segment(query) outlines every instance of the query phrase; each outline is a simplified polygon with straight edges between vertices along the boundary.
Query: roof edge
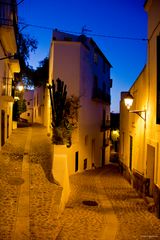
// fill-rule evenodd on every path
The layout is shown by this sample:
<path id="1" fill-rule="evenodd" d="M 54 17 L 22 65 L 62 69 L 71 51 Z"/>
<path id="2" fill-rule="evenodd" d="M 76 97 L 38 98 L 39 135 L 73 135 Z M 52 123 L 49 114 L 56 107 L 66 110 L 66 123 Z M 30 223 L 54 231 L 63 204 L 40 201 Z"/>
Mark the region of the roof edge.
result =
<path id="1" fill-rule="evenodd" d="M 144 9 L 148 12 L 152 4 L 152 0 L 146 0 L 144 4 Z"/>

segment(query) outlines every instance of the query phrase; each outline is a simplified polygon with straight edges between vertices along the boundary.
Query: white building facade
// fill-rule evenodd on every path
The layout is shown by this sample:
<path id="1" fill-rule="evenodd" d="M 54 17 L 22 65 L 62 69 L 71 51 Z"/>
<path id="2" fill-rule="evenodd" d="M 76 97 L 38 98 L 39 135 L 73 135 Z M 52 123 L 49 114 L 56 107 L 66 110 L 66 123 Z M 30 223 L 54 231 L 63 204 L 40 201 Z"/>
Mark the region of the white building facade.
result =
<path id="1" fill-rule="evenodd" d="M 76 130 L 72 139 L 72 144 L 70 148 L 66 149 L 68 160 L 68 170 L 69 174 L 73 174 L 73 173 L 94 167 L 99 167 L 108 163 L 109 161 L 109 136 L 110 132 L 109 128 L 110 112 L 110 90 L 111 86 L 110 71 L 111 65 L 107 59 L 93 40 L 83 35 L 77 36 L 56 31 L 53 32 L 53 38 L 50 49 L 49 68 L 49 84 L 51 84 L 52 80 L 61 79 L 67 85 L 67 97 L 73 95 L 80 98 L 80 104 L 78 120 L 78 129 Z M 51 105 L 48 91 L 48 109 L 45 110 L 45 116 L 49 116 L 45 121 L 45 125 L 48 126 L 48 132 L 51 132 Z"/>
<path id="2" fill-rule="evenodd" d="M 128 112 L 124 105 L 124 98 L 127 93 L 122 93 L 121 99 L 120 122 L 120 160 L 125 174 L 132 183 L 136 189 L 144 195 L 153 197 L 155 204 L 156 214 L 160 219 L 160 0 L 147 0 L 145 4 L 145 9 L 148 14 L 148 60 L 146 65 L 137 79 L 132 86 L 129 91 L 134 98 L 133 105 Z"/>

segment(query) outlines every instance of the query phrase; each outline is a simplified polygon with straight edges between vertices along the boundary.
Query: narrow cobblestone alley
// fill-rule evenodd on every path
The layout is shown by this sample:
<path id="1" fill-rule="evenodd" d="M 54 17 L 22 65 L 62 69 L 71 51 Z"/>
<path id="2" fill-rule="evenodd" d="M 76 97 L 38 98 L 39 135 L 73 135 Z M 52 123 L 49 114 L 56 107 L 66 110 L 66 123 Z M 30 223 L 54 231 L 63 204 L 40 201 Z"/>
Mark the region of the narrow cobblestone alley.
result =
<path id="1" fill-rule="evenodd" d="M 50 173 L 51 167 L 51 148 L 50 140 L 46 133 L 46 128 L 36 125 L 31 128 L 19 128 L 13 131 L 11 136 L 3 147 L 0 153 L 0 181 L 1 185 L 0 198 L 0 240 L 8 240 L 15 239 L 13 240 L 38 239 L 54 239 L 54 238 L 59 230 L 57 221 L 58 215 L 58 206 L 60 199 L 62 188 L 53 183 L 53 180 Z M 24 156 L 29 156 L 28 160 L 29 162 L 29 179 L 25 179 L 23 173 Z M 27 180 L 29 184 L 28 195 L 23 197 L 22 186 Z M 28 149 L 25 149 L 27 139 L 30 134 L 30 141 L 28 144 Z M 28 219 L 23 215 L 26 209 L 28 209 Z M 29 199 L 28 204 L 26 201 L 26 196 Z M 23 207 L 23 199 L 25 203 Z M 29 225 L 29 229 L 27 228 L 27 224 Z M 21 227 L 23 231 L 21 232 Z"/>
<path id="2" fill-rule="evenodd" d="M 10 138 L 7 142 L 2 148 L 0 152 L 0 184 L 1 188 L 0 193 L 0 239 L 3 240 L 8 240 L 12 239 L 13 232 L 17 214 L 17 207 L 19 192 L 20 184 L 22 184 L 23 180 L 21 179 L 22 169 L 22 164 L 24 151 L 25 141 L 26 143 L 27 133 L 28 129 L 18 129 L 18 131 L 13 131 L 13 132 Z"/>
<path id="3" fill-rule="evenodd" d="M 78 240 L 82 239 L 87 240 L 125 240 L 160 239 L 160 220 L 147 210 L 147 206 L 144 200 L 138 196 L 136 192 L 120 173 L 118 167 L 112 164 L 107 166 L 103 169 L 99 168 L 94 170 L 90 170 L 70 176 L 71 193 L 68 202 L 62 215 L 58 219 L 58 210 L 62 189 L 61 187 L 55 184 L 51 174 L 51 146 L 50 139 L 46 134 L 46 129 L 38 125 L 33 125 L 33 127 L 14 130 L 11 136 L 3 147 L 0 153 L 0 182 L 1 186 L 0 197 L 0 240 L 70 240 Z M 94 206 L 84 205 L 84 201 L 93 201 L 98 204 Z M 25 212 L 28 208 L 28 215 L 22 216 L 20 210 L 24 208 Z M 20 227 L 25 230 L 21 235 L 17 235 L 20 231 Z M 23 198 L 28 190 L 28 196 L 25 196 L 25 205 L 23 205 Z M 28 181 L 29 186 L 27 190 L 23 188 Z M 25 167 L 29 169 L 29 174 L 25 174 Z"/>

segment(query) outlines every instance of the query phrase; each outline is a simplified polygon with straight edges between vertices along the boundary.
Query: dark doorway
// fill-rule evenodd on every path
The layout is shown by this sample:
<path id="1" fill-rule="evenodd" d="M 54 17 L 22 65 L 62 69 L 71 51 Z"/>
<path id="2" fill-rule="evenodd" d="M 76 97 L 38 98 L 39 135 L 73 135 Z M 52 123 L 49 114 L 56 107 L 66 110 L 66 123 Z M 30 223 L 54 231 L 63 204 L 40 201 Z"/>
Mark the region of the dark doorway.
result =
<path id="1" fill-rule="evenodd" d="M 134 137 L 130 136 L 130 158 L 129 167 L 131 171 L 132 169 L 132 157 L 133 143 L 133 138 Z"/>
<path id="2" fill-rule="evenodd" d="M 79 158 L 78 154 L 78 150 L 75 154 L 75 172 L 78 171 L 78 156 Z"/>
<path id="3" fill-rule="evenodd" d="M 106 149 L 105 142 L 106 144 L 105 134 L 105 130 L 103 133 L 103 139 L 102 152 L 102 167 L 106 166 L 105 165 L 105 153 Z"/>
<path id="4" fill-rule="evenodd" d="M 87 167 L 87 159 L 84 159 L 84 171 Z"/>
<path id="5" fill-rule="evenodd" d="M 95 143 L 95 139 L 92 139 L 91 151 L 91 155 L 92 167 L 95 167 L 95 147 L 96 147 Z"/>
<path id="6" fill-rule="evenodd" d="M 7 115 L 7 138 L 9 138 L 9 115 Z"/>
<path id="7" fill-rule="evenodd" d="M 3 110 L 1 110 L 1 146 L 3 146 L 5 142 L 5 111 Z"/>

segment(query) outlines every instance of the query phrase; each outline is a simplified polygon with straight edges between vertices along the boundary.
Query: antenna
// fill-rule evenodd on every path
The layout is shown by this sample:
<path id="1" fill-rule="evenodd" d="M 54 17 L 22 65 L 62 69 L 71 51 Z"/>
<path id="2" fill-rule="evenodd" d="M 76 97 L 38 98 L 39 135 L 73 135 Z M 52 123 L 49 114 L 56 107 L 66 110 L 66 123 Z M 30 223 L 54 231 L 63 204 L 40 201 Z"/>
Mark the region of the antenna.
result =
<path id="1" fill-rule="evenodd" d="M 82 35 L 85 35 L 86 32 L 92 32 L 92 30 L 86 28 L 88 27 L 85 25 L 83 25 L 81 32 Z"/>

